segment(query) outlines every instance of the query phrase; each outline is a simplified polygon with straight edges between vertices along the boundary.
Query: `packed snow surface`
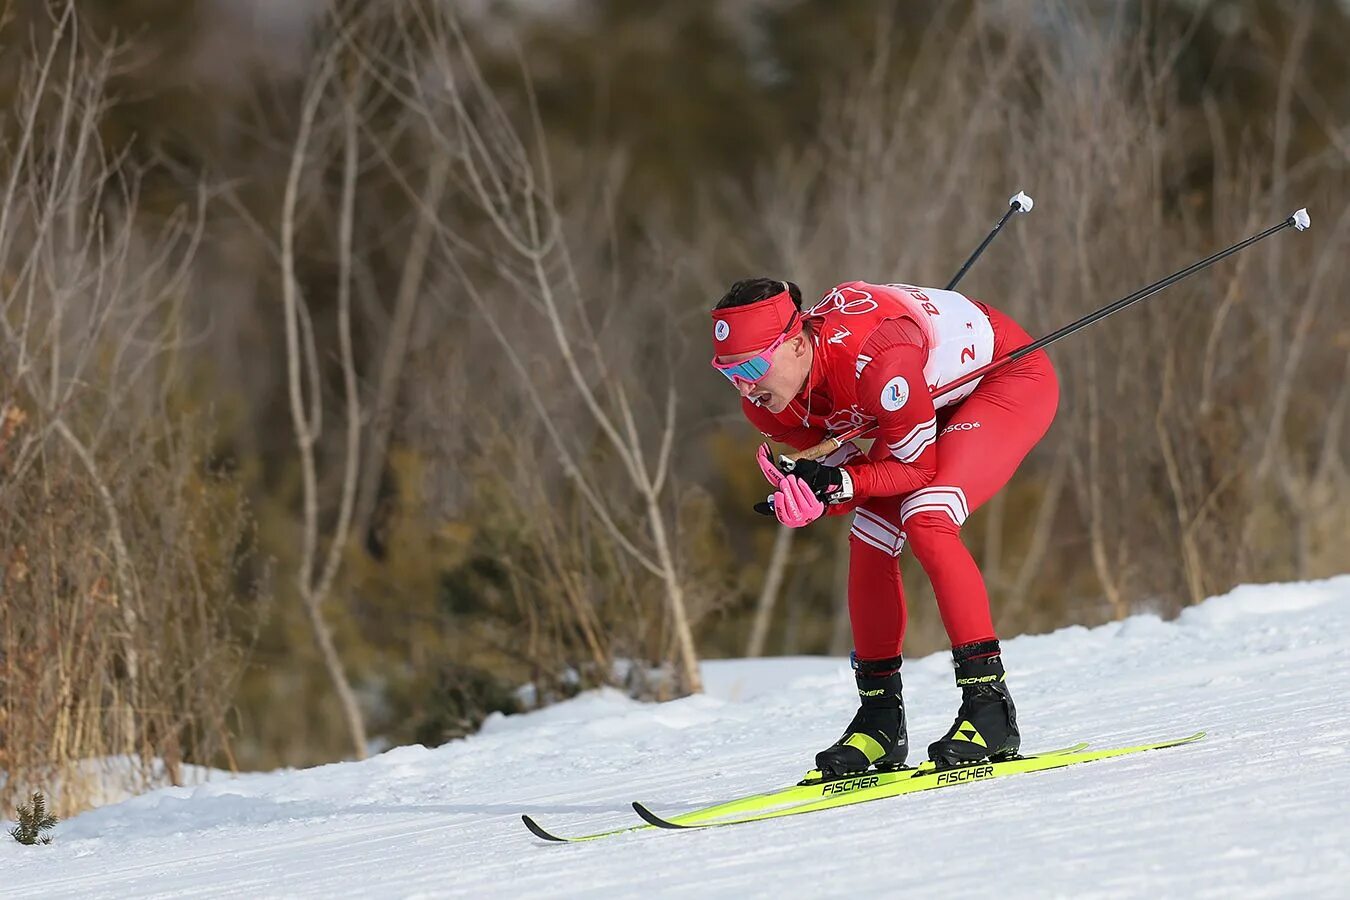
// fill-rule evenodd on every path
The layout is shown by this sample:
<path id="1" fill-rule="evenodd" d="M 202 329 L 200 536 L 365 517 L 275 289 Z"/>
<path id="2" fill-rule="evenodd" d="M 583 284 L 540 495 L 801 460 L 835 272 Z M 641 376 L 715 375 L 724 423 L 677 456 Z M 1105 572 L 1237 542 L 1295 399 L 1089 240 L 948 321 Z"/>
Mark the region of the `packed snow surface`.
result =
<path id="1" fill-rule="evenodd" d="M 856 700 L 845 661 L 813 658 L 707 663 L 708 694 L 657 705 L 635 703 L 615 691 L 598 691 L 537 713 L 490 720 L 479 735 L 435 749 L 400 747 L 369 760 L 159 790 L 61 823 L 53 846 L 31 848 L 0 840 L 0 895 L 53 897 L 280 896 L 591 896 L 962 897 L 1346 896 L 1350 870 L 1350 579 L 1350 575 L 1313 583 L 1241 587 L 1166 622 L 1147 614 L 1093 629 L 1077 627 L 1006 641 L 1004 648 L 1027 751 L 1085 740 L 1102 747 L 1209 731 L 1200 744 L 1048 772 L 1022 775 L 768 822 L 682 833 L 647 830 L 586 844 L 548 845 L 530 836 L 519 821 L 525 811 L 558 833 L 579 834 L 634 823 L 630 799 L 670 813 L 794 781 L 850 718 Z M 959 700 L 946 660 L 934 656 L 907 662 L 904 670 L 911 739 L 919 751 L 949 725 Z"/>

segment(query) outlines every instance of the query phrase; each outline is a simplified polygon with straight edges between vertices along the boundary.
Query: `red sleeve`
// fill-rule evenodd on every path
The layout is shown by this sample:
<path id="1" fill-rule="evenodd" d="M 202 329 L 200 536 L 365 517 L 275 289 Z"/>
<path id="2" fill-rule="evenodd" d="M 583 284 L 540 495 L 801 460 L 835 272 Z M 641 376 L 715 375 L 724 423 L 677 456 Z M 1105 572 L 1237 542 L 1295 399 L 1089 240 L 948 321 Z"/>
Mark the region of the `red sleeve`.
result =
<path id="1" fill-rule="evenodd" d="M 923 372 L 928 352 L 918 325 L 905 319 L 886 321 L 872 333 L 864 344 L 860 356 L 869 356 L 860 373 L 857 388 L 857 403 L 864 413 L 875 418 L 878 424 L 876 439 L 889 450 L 889 454 L 845 466 L 852 479 L 855 499 L 906 494 L 926 485 L 935 477 L 937 460 L 936 445 L 937 432 L 935 411 Z"/>
<path id="2" fill-rule="evenodd" d="M 742 406 L 743 414 L 752 425 L 772 441 L 787 444 L 797 451 L 805 450 L 818 444 L 829 436 L 823 429 L 782 422 L 779 417 L 752 403 L 748 399 L 742 398 Z"/>

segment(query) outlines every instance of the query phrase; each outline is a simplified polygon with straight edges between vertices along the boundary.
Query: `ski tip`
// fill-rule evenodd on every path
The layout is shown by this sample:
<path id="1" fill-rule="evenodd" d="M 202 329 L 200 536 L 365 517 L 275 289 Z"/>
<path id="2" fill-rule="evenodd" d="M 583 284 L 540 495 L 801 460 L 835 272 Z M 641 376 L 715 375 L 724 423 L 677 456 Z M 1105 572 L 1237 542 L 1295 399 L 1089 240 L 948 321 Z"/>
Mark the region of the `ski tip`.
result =
<path id="1" fill-rule="evenodd" d="M 1160 740 L 1149 746 L 1149 749 L 1162 749 L 1186 745 L 1202 740 L 1207 736 L 1207 732 L 1201 731 L 1182 737 L 1164 740 Z"/>
<path id="2" fill-rule="evenodd" d="M 683 829 L 687 827 L 669 821 L 655 814 L 641 803 L 637 801 L 633 801 L 632 806 L 637 815 L 650 825 L 660 828 L 678 830 Z"/>
<path id="3" fill-rule="evenodd" d="M 541 827 L 528 815 L 523 814 L 521 817 L 525 825 L 530 832 L 537 837 L 545 841 L 552 842 L 569 842 L 565 839 L 552 834 Z"/>

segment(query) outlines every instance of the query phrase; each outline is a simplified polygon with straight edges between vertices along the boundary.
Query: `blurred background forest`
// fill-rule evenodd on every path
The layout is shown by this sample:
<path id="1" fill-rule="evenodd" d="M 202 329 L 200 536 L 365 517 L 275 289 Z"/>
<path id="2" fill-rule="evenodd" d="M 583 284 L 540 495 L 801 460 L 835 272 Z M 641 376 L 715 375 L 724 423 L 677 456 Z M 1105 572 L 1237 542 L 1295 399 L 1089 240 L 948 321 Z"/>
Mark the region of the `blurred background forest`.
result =
<path id="1" fill-rule="evenodd" d="M 0 0 L 0 799 L 7 808 L 32 785 L 55 790 L 62 814 L 97 800 L 111 762 L 131 790 L 186 777 L 189 763 L 240 769 L 313 764 L 414 741 L 432 745 L 472 732 L 483 719 L 609 683 L 646 698 L 697 690 L 697 657 L 847 653 L 845 522 L 783 532 L 749 509 L 765 492 L 752 457 L 757 441 L 724 381 L 709 369 L 708 309 L 733 279 L 765 273 L 798 281 L 809 298 L 848 278 L 943 285 L 1020 189 L 1036 197 L 961 285 L 1041 334 L 1307 206 L 1313 229 L 1273 238 L 1054 348 L 1064 388 L 1059 419 L 1008 489 L 966 525 L 1004 636 L 1150 611 L 1165 615 L 1240 582 L 1322 577 L 1350 567 L 1350 211 L 1350 8 L 1339 0 L 744 0 L 492 2 L 437 0 Z M 927 581 L 906 556 L 910 656 L 945 646 Z"/>

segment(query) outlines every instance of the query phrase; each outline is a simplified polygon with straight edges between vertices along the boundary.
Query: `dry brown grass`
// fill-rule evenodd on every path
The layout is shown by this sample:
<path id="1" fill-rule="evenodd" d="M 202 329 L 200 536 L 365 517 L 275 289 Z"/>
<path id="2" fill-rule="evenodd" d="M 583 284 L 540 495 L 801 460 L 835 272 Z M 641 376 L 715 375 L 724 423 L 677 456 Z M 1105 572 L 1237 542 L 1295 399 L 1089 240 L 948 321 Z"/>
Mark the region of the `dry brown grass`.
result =
<path id="1" fill-rule="evenodd" d="M 38 786 L 50 789 L 57 812 L 75 811 L 108 787 L 140 790 L 159 781 L 179 782 L 184 759 L 210 760 L 229 747 L 225 719 L 242 658 L 227 617 L 251 590 L 236 582 L 233 563 L 245 539 L 242 496 L 227 476 L 212 475 L 202 464 L 211 432 L 208 422 L 182 406 L 191 345 L 180 315 L 201 222 L 188 209 L 148 230 L 137 223 L 137 174 L 100 142 L 98 127 L 112 52 L 87 52 L 69 9 L 23 79 L 19 103 L 2 122 L 8 151 L 0 165 L 0 456 L 0 772 L 0 805 L 9 806 Z M 118 757 L 121 785 L 101 783 L 95 762 Z"/>

